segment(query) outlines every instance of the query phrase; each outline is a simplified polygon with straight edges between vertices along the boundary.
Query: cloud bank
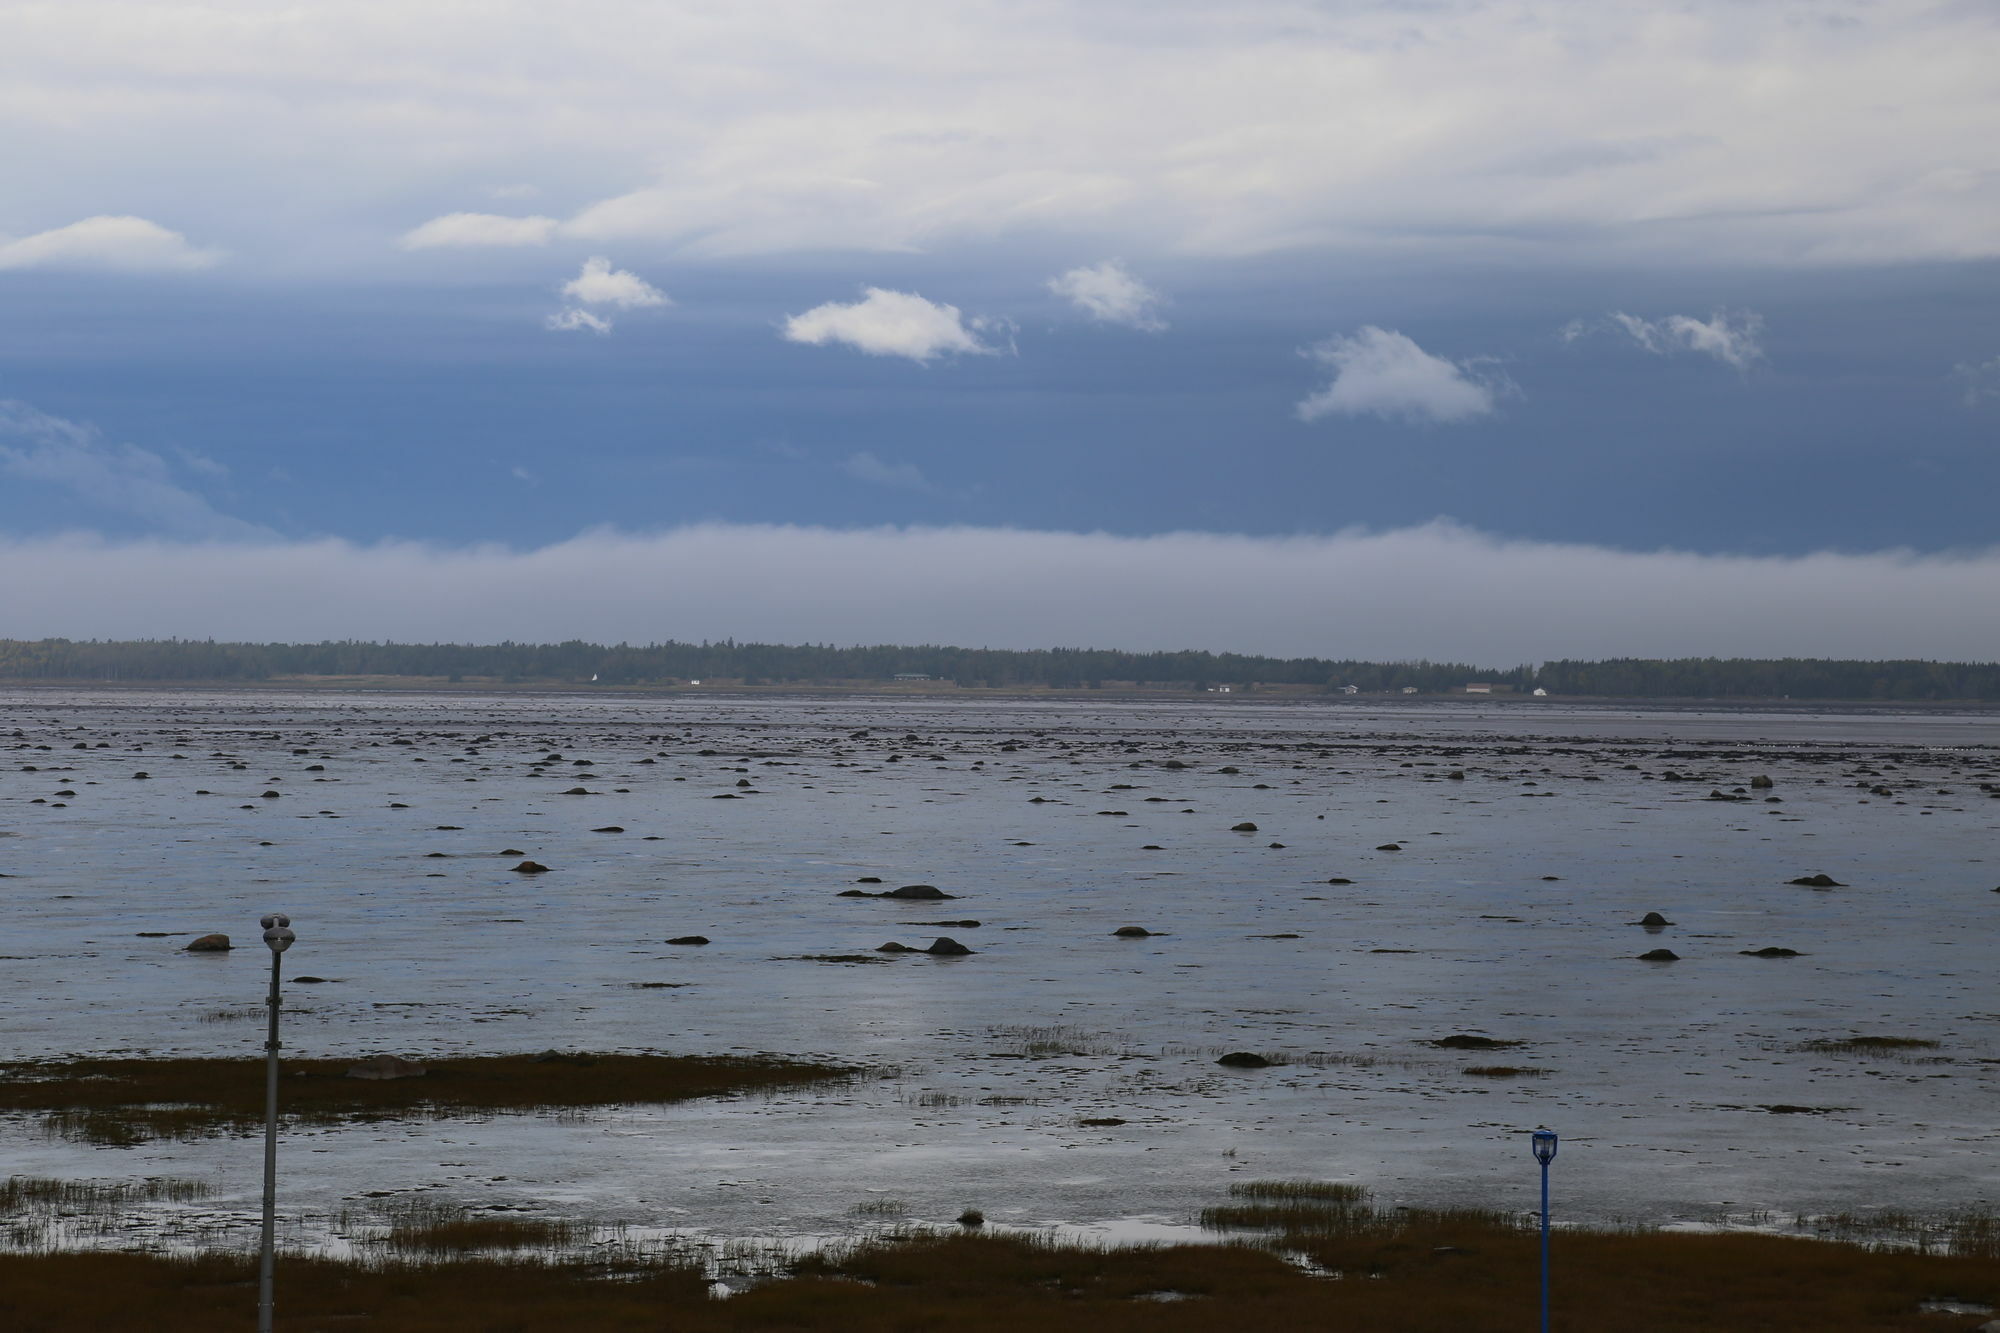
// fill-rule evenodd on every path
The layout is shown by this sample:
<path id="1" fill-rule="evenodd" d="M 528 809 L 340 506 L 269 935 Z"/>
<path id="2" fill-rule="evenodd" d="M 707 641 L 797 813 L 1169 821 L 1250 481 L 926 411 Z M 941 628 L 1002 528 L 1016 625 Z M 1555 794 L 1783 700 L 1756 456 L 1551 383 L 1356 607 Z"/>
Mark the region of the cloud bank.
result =
<path id="1" fill-rule="evenodd" d="M 1463 422 L 1491 414 L 1495 408 L 1495 385 L 1468 367 L 1425 352 L 1415 341 L 1400 333 L 1366 325 L 1353 336 L 1336 336 L 1306 349 L 1301 354 L 1334 370 L 1334 380 L 1296 405 L 1299 419 L 1310 422 L 1329 415 L 1372 415 L 1385 419 L 1434 424 Z"/>
<path id="2" fill-rule="evenodd" d="M 1407 529 L 1288 538 L 1182 533 L 1146 537 L 986 528 L 834 529 L 762 525 L 697 525 L 649 535 L 597 531 L 538 549 L 310 542 L 107 542 L 96 538 L 0 539 L 0 620 L 12 636 L 212 636 L 231 639 L 393 638 L 419 641 L 737 639 L 788 642 L 932 642 L 1001 647 L 1092 645 L 1142 650 L 1186 647 L 1381 659 L 1428 657 L 1503 665 L 1552 657 L 1724 655 L 2000 659 L 2000 621 L 1981 611 L 2000 602 L 2000 547 L 1956 556 L 1821 553 L 1798 557 L 1745 557 L 1503 540 L 1442 521 Z"/>
<path id="3" fill-rule="evenodd" d="M 782 331 L 785 340 L 812 345 L 845 344 L 869 355 L 903 357 L 923 363 L 941 355 L 990 353 L 994 350 L 974 336 L 982 321 L 972 320 L 970 328 L 957 307 L 928 300 L 918 294 L 868 287 L 861 301 L 848 303 L 829 302 L 787 319 Z"/>
<path id="4" fill-rule="evenodd" d="M 0 270 L 40 268 L 129 272 L 162 272 L 198 270 L 212 266 L 221 258 L 219 251 L 192 246 L 182 234 L 141 217 L 100 215 L 14 240 L 0 240 Z"/>

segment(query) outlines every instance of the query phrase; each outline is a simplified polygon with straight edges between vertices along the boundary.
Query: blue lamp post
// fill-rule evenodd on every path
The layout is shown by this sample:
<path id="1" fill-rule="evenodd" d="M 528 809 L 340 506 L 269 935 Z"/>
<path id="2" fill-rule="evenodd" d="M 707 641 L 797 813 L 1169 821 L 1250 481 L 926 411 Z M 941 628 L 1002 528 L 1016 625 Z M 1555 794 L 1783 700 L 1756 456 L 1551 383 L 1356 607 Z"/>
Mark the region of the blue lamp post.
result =
<path id="1" fill-rule="evenodd" d="M 1540 1251 L 1541 1259 L 1541 1333 L 1548 1333 L 1550 1325 L 1549 1198 L 1549 1167 L 1558 1151 L 1558 1134 L 1544 1126 L 1536 1129 L 1531 1138 L 1533 1153 L 1541 1168 Z"/>

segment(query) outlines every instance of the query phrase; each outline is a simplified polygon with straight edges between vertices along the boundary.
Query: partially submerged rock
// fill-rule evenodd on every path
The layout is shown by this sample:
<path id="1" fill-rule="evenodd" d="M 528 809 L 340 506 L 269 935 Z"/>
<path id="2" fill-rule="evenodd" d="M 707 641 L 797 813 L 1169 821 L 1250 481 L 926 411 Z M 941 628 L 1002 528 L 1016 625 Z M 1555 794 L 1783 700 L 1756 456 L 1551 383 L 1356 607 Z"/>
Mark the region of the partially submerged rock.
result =
<path id="1" fill-rule="evenodd" d="M 1232 826 L 1231 831 L 1242 832 L 1255 832 L 1259 831 L 1259 827 L 1256 823 L 1249 821 L 1245 821 Z"/>
<path id="2" fill-rule="evenodd" d="M 916 884 L 903 886 L 880 895 L 887 898 L 910 900 L 941 900 L 953 898 L 957 896 L 943 892 L 935 886 L 924 884 Z"/>
<path id="3" fill-rule="evenodd" d="M 193 952 L 224 952 L 232 949 L 230 938 L 227 934 L 215 933 L 201 936 L 184 946 L 184 951 Z"/>
<path id="4" fill-rule="evenodd" d="M 551 869 L 543 864 L 530 859 L 522 861 L 512 868 L 516 873 L 531 874 L 546 873 Z"/>
<path id="5" fill-rule="evenodd" d="M 1218 1058 L 1216 1064 L 1234 1068 L 1268 1068 L 1274 1062 L 1261 1055 L 1249 1052 L 1231 1052 Z"/>
<path id="6" fill-rule="evenodd" d="M 427 1066 L 417 1062 L 386 1054 L 382 1054 L 367 1059 L 349 1067 L 345 1072 L 345 1077 L 362 1080 L 377 1081 L 386 1081 L 425 1076 L 429 1072 Z"/>
<path id="7" fill-rule="evenodd" d="M 1675 924 L 1656 911 L 1649 911 L 1641 918 L 1637 924 L 1650 928 L 1660 928 Z"/>
<path id="8" fill-rule="evenodd" d="M 1429 1044 L 1440 1049 L 1457 1050 L 1492 1050 L 1509 1048 L 1521 1045 L 1521 1041 L 1509 1039 L 1498 1039 L 1472 1034 L 1454 1034 L 1444 1038 L 1432 1040 Z"/>
<path id="9" fill-rule="evenodd" d="M 949 937 L 938 937 L 923 951 L 936 956 L 961 956 L 973 954 L 975 951 Z"/>
<path id="10" fill-rule="evenodd" d="M 1789 958 L 1801 956 L 1799 952 L 1792 949 L 1780 947 L 1766 947 L 1760 949 L 1739 951 L 1742 955 L 1763 958 Z"/>
<path id="11" fill-rule="evenodd" d="M 703 935 L 695 934 L 671 938 L 664 942 L 672 946 L 704 946 L 711 942 L 709 938 Z"/>
<path id="12" fill-rule="evenodd" d="M 1638 960 L 1662 962 L 1680 960 L 1680 956 L 1670 949 L 1660 948 L 1649 951 L 1638 956 Z"/>
<path id="13" fill-rule="evenodd" d="M 1803 876 L 1786 881 L 1792 885 L 1820 888 L 1845 887 L 1843 883 L 1824 873 L 1818 873 L 1810 875 Z"/>
<path id="14" fill-rule="evenodd" d="M 1143 927 L 1137 926 L 1123 926 L 1111 932 L 1115 937 L 1126 938 L 1145 938 L 1153 936 L 1155 933 Z"/>

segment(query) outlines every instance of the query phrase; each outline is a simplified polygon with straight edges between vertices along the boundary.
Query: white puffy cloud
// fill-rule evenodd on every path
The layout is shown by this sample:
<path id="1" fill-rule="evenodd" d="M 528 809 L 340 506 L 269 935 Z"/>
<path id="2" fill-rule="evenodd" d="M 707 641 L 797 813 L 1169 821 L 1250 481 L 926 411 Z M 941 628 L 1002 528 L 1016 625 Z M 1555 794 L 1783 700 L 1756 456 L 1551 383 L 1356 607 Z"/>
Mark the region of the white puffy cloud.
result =
<path id="1" fill-rule="evenodd" d="M 870 451 L 861 451 L 848 456 L 840 465 L 842 471 L 851 478 L 871 484 L 897 489 L 928 491 L 932 489 L 931 484 L 918 467 L 909 463 L 889 463 Z"/>
<path id="2" fill-rule="evenodd" d="M 2000 600 L 2000 549 L 1925 557 L 1897 551 L 1753 557 L 1506 540 L 1441 522 L 1397 530 L 1283 538 L 1181 532 L 1147 537 L 972 527 L 841 530 L 770 525 L 696 525 L 648 535 L 598 531 L 534 549 L 324 541 L 235 543 L 0 538 L 0 619 L 15 636 L 213 636 L 226 639 L 649 640 L 663 634 L 774 642 L 941 643 L 1019 647 L 1079 644 L 1144 650 L 1194 648 L 1387 660 L 1422 658 L 1507 664 L 1561 657 L 1716 655 L 2000 660 L 2000 619 L 1965 612 Z"/>
<path id="3" fill-rule="evenodd" d="M 1078 266 L 1048 281 L 1049 290 L 1069 300 L 1073 306 L 1097 321 L 1122 325 L 1148 332 L 1163 331 L 1168 324 L 1157 312 L 1164 299 L 1163 295 L 1131 274 L 1119 260 L 1111 259 L 1092 266 Z"/>
<path id="4" fill-rule="evenodd" d="M 45 414 L 20 401 L 0 400 L 0 474 L 22 481 L 52 485 L 68 491 L 97 509 L 132 517 L 175 537 L 245 539 L 271 537 L 270 529 L 219 513 L 202 495 L 176 478 L 173 466 L 158 454 L 129 444 L 109 445 L 94 427 Z M 226 468 L 202 455 L 183 453 L 183 470 L 212 478 L 226 474 Z"/>
<path id="5" fill-rule="evenodd" d="M 1659 320 L 1648 320 L 1617 311 L 1608 316 L 1610 323 L 1648 351 L 1662 355 L 1683 349 L 1706 355 L 1742 371 L 1764 358 L 1762 343 L 1763 319 L 1754 311 L 1717 311 L 1706 321 L 1685 315 L 1671 315 Z M 1579 327 L 1574 320 L 1564 331 L 1565 341 L 1574 341 Z"/>
<path id="6" fill-rule="evenodd" d="M 1491 414 L 1495 410 L 1496 384 L 1469 367 L 1428 353 L 1407 335 L 1370 325 L 1349 336 L 1336 336 L 1303 350 L 1302 354 L 1334 370 L 1334 380 L 1296 405 L 1300 420 L 1311 421 L 1330 415 L 1372 415 L 1386 419 L 1438 424 L 1463 422 Z"/>
<path id="7" fill-rule="evenodd" d="M 409 231 L 399 238 L 398 245 L 407 250 L 468 247 L 481 248 L 538 246 L 549 243 L 558 224 L 556 219 L 537 215 L 521 217 L 469 212 L 457 212 L 434 218 Z"/>
<path id="8" fill-rule="evenodd" d="M 667 295 L 630 271 L 614 269 L 607 258 L 591 257 L 585 261 L 579 274 L 562 287 L 562 295 L 582 304 L 608 305 L 621 309 L 658 307 L 673 304 Z"/>
<path id="9" fill-rule="evenodd" d="M 534 179 L 554 198 L 584 200 L 562 231 L 598 245 L 635 238 L 706 253 L 928 249 L 1025 233 L 1106 236 L 1126 251 L 1242 254 L 1324 246 L 1705 263 L 1948 260 L 2000 254 L 2000 181 L 1989 146 L 2000 139 L 2000 40 L 1988 6 L 1959 0 L 1626 0 L 1345 0 L 1338 4 L 1108 0 L 856 0 L 833 11 L 821 0 L 725 6 L 577 0 L 574 21 L 551 28 L 541 0 L 487 0 L 472 23 L 457 0 L 367 0 L 275 7 L 261 0 L 141 5 L 127 0 L 64 0 L 0 13 L 0 135 L 9 144 L 9 194 L 80 216 L 136 179 L 190 223 L 265 230 L 272 242 L 332 251 L 357 223 L 408 217 L 440 188 Z"/>
<path id="10" fill-rule="evenodd" d="M 579 307 L 569 307 L 546 316 L 545 327 L 553 331 L 590 331 L 600 334 L 609 334 L 613 327 L 611 322 Z"/>
<path id="11" fill-rule="evenodd" d="M 17 239 L 0 240 L 0 270 L 40 268 L 138 272 L 195 270 L 210 267 L 220 260 L 220 251 L 192 246 L 183 235 L 142 217 L 101 215 Z"/>
<path id="12" fill-rule="evenodd" d="M 814 345 L 842 343 L 870 355 L 905 357 L 922 363 L 940 355 L 989 353 L 995 349 L 981 342 L 972 331 L 983 326 L 978 319 L 969 326 L 956 306 L 931 301 L 917 294 L 867 287 L 861 301 L 847 303 L 829 302 L 788 318 L 782 330 L 785 340 Z"/>

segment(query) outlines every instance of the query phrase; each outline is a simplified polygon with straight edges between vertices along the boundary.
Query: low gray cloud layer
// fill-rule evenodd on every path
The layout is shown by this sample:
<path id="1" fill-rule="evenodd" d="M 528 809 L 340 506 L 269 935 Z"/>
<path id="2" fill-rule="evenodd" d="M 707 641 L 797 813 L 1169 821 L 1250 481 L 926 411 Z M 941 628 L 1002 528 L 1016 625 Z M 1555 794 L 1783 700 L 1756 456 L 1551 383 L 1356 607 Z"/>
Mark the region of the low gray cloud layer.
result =
<path id="1" fill-rule="evenodd" d="M 316 542 L 108 542 L 92 537 L 0 540 L 0 622 L 21 636 L 212 636 L 231 639 L 393 638 L 416 641 L 738 639 L 789 642 L 927 642 L 1000 647 L 1083 645 L 1144 649 L 1187 647 L 1388 659 L 1435 657 L 1504 664 L 1554 657 L 1722 655 L 2000 659 L 2000 623 L 1984 611 L 2000 601 L 2000 548 L 1954 556 L 1823 553 L 1783 558 L 1624 551 L 1578 545 L 1506 541 L 1440 521 L 1400 530 L 1279 539 L 1188 533 L 1142 537 L 982 528 L 837 529 L 712 523 L 647 535 L 597 531 L 536 549 Z"/>

